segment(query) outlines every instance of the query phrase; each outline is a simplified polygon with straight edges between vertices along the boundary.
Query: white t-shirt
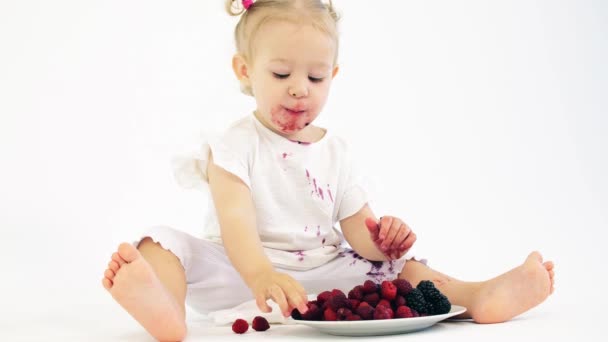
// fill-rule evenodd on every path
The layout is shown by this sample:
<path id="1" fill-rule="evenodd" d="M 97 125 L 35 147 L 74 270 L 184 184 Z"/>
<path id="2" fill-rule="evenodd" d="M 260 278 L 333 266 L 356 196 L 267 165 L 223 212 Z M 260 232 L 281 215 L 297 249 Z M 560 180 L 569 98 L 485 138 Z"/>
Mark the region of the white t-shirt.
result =
<path id="1" fill-rule="evenodd" d="M 309 144 L 299 144 L 275 133 L 266 127 L 252 114 L 235 122 L 221 135 L 209 138 L 197 148 L 195 154 L 174 158 L 174 172 L 178 183 L 185 188 L 195 188 L 208 191 L 207 162 L 211 149 L 215 164 L 240 178 L 250 189 L 256 211 L 257 227 L 264 251 L 274 265 L 295 270 L 306 270 L 320 266 L 336 257 L 343 249 L 343 236 L 335 227 L 337 222 L 358 212 L 367 201 L 367 194 L 363 188 L 360 174 L 356 171 L 347 145 L 341 138 L 334 136 L 328 131 L 320 141 Z M 220 227 L 212 200 L 210 206 L 203 238 L 221 243 Z"/>

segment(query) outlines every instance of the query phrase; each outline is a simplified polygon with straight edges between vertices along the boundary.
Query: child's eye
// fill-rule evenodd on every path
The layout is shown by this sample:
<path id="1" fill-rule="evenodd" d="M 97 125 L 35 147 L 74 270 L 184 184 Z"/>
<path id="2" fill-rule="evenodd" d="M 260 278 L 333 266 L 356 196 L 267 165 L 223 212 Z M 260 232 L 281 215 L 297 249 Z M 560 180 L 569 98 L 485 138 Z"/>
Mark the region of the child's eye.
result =
<path id="1" fill-rule="evenodd" d="M 290 74 L 285 74 L 273 73 L 274 77 L 280 79 L 284 79 L 290 76 L 288 75 Z"/>
<path id="2" fill-rule="evenodd" d="M 317 83 L 321 82 L 325 79 L 323 78 L 317 78 L 309 76 L 309 80 L 312 82 Z"/>

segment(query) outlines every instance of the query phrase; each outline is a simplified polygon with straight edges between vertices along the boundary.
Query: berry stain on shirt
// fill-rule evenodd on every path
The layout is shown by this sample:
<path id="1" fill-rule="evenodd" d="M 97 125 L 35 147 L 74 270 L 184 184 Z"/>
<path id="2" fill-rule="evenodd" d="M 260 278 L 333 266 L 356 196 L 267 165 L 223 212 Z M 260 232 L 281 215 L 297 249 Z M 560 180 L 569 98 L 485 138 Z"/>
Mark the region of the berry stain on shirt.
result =
<path id="1" fill-rule="evenodd" d="M 325 199 L 325 195 L 327 192 L 329 200 L 333 203 L 334 203 L 334 201 L 333 196 L 331 192 L 331 188 L 330 184 L 327 184 L 327 186 L 326 193 L 317 183 L 317 182 L 316 178 L 312 177 L 312 183 L 311 181 L 311 177 L 310 173 L 308 169 L 305 169 L 306 173 L 306 177 L 309 185 L 312 185 L 313 191 L 312 189 L 310 195 L 316 194 L 316 196 L 320 198 L 323 202 Z"/>
<path id="2" fill-rule="evenodd" d="M 302 250 L 294 252 L 294 254 L 298 257 L 298 261 L 300 261 L 300 262 L 304 260 L 305 255 L 303 251 Z"/>
<path id="3" fill-rule="evenodd" d="M 330 198 L 332 203 L 334 203 L 333 197 L 331 191 L 330 186 L 328 183 L 327 185 L 328 189 L 327 187 L 328 194 Z"/>

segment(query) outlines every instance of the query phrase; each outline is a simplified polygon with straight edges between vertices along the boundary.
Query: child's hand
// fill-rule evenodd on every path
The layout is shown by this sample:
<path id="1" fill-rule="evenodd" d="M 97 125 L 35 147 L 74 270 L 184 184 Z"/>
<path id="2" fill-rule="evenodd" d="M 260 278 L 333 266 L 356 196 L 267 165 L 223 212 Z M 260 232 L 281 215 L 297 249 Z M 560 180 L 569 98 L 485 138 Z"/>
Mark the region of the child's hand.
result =
<path id="1" fill-rule="evenodd" d="M 370 232 L 371 238 L 379 249 L 391 260 L 398 259 L 407 253 L 416 240 L 416 235 L 402 220 L 396 217 L 388 216 L 383 216 L 378 223 L 371 218 L 367 218 L 365 221 L 367 227 Z"/>
<path id="2" fill-rule="evenodd" d="M 274 271 L 258 274 L 253 283 L 252 290 L 255 297 L 258 308 L 263 312 L 271 312 L 272 308 L 267 304 L 266 300 L 271 299 L 278 304 L 284 316 L 288 318 L 295 307 L 302 313 L 307 312 L 307 303 L 308 301 L 306 292 L 302 286 L 293 278 L 286 274 Z"/>

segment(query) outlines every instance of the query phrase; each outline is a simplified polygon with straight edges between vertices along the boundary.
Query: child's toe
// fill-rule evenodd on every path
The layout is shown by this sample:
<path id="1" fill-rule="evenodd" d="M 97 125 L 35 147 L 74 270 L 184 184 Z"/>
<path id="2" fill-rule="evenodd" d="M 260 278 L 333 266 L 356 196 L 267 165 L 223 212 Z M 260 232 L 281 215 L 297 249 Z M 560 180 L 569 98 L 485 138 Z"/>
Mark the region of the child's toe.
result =
<path id="1" fill-rule="evenodd" d="M 112 270 L 115 274 L 119 269 L 120 267 L 119 265 L 116 261 L 112 260 L 108 263 L 108 268 Z"/>
<path id="2" fill-rule="evenodd" d="M 118 252 L 114 252 L 116 253 L 113 253 L 111 259 L 116 262 L 119 266 L 123 266 L 122 265 L 127 262 L 122 258 Z"/>

